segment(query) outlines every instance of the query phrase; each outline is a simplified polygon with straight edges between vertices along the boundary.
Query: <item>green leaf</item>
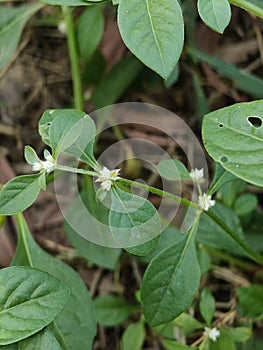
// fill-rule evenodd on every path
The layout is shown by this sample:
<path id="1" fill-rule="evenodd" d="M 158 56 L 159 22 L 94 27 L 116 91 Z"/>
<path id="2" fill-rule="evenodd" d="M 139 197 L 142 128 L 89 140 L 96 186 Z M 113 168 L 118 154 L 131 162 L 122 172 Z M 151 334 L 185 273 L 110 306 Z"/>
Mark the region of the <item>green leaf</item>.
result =
<path id="1" fill-rule="evenodd" d="M 116 64 L 109 72 L 101 81 L 96 88 L 92 97 L 93 103 L 96 109 L 111 105 L 117 102 L 126 89 L 128 88 L 138 75 L 142 69 L 142 64 L 133 56 L 127 56 Z M 123 77 L 123 72 L 125 72 L 125 80 Z"/>
<path id="2" fill-rule="evenodd" d="M 71 293 L 69 298 L 63 309 L 49 327 L 49 328 L 55 336 L 63 349 L 72 349 L 85 350 L 90 349 L 96 332 L 96 326 L 93 306 L 86 287 L 76 272 L 64 263 L 54 258 L 42 250 L 33 239 L 29 231 L 23 216 L 19 213 L 18 218 L 18 244 L 15 256 L 12 262 L 13 265 L 25 265 L 34 267 L 47 272 L 57 278 L 71 289 Z"/>
<path id="3" fill-rule="evenodd" d="M 1 6 L 0 9 L 1 14 L 0 19 L 0 69 L 4 67 L 15 51 L 20 38 L 21 34 L 26 23 L 33 14 L 40 9 L 44 5 L 38 4 L 22 6 L 18 7 L 7 7 Z"/>
<path id="4" fill-rule="evenodd" d="M 110 269 L 114 269 L 122 250 L 118 248 L 109 248 L 115 245 L 109 243 L 113 242 L 116 244 L 113 238 L 108 223 L 109 209 L 100 202 L 96 200 L 96 196 L 93 185 L 92 180 L 86 177 L 85 186 L 80 195 L 72 203 L 68 209 L 65 221 L 65 229 L 69 239 L 72 244 L 78 251 L 81 256 L 98 265 Z M 86 229 L 88 224 L 89 230 Z M 99 245 L 95 244 L 96 241 Z"/>
<path id="5" fill-rule="evenodd" d="M 245 317 L 248 317 L 257 320 L 262 320 L 263 318 L 263 286 L 261 285 L 252 284 L 247 287 L 243 287 L 238 289 L 238 308 Z"/>
<path id="6" fill-rule="evenodd" d="M 158 245 L 160 238 L 160 236 L 158 235 L 149 241 L 143 244 L 132 247 L 126 247 L 125 250 L 131 254 L 139 256 L 147 256 L 154 252 Z"/>
<path id="7" fill-rule="evenodd" d="M 184 40 L 184 26 L 182 12 L 177 0 L 147 0 L 143 1 L 139 0 L 120 0 L 118 11 L 118 23 L 121 35 L 125 43 L 132 53 L 136 56 L 147 66 L 156 72 L 165 79 L 169 77 L 173 71 L 178 61 L 182 51 Z"/>
<path id="8" fill-rule="evenodd" d="M 238 327 L 234 328 L 228 328 L 224 329 L 224 332 L 228 334 L 234 341 L 239 342 L 244 342 L 248 340 L 251 336 L 252 335 L 252 331 L 251 328 L 245 327 Z"/>
<path id="9" fill-rule="evenodd" d="M 196 240 L 203 245 L 208 246 L 215 248 L 224 249 L 233 253 L 241 255 L 246 255 L 243 249 L 239 247 L 235 241 L 216 223 L 212 219 L 206 215 L 202 215 L 200 221 L 196 237 Z M 235 213 L 231 209 L 226 207 L 219 203 L 217 203 L 211 210 L 220 218 L 242 239 L 244 239 L 244 235 L 239 219 Z"/>
<path id="10" fill-rule="evenodd" d="M 204 324 L 200 322 L 193 317 L 187 313 L 183 313 L 173 321 L 173 323 L 175 326 L 180 328 L 187 332 L 192 332 L 195 330 L 204 328 Z"/>
<path id="11" fill-rule="evenodd" d="M 199 287 L 200 271 L 196 254 L 194 238 L 198 223 L 199 222 L 195 222 L 194 226 L 185 235 L 184 239 L 172 245 L 164 250 L 151 261 L 147 269 L 143 278 L 141 293 L 143 312 L 148 323 L 152 326 L 156 326 L 170 321 L 177 317 L 189 307 Z"/>
<path id="12" fill-rule="evenodd" d="M 198 262 L 199 262 L 201 273 L 202 277 L 204 275 L 211 269 L 212 265 L 212 260 L 210 255 L 205 249 L 205 247 L 201 246 L 197 251 Z"/>
<path id="13" fill-rule="evenodd" d="M 203 86 L 201 80 L 201 78 L 197 72 L 193 71 L 193 77 L 192 75 L 193 81 L 193 85 L 195 94 L 196 108 L 196 114 L 197 114 L 200 121 L 202 121 L 204 115 L 208 113 L 210 109 L 209 108 L 208 101 L 207 101 Z"/>
<path id="14" fill-rule="evenodd" d="M 200 305 L 199 303 L 200 311 L 202 316 L 206 322 L 206 323 L 209 327 L 211 324 L 212 318 L 213 318 L 216 307 L 215 300 L 211 292 L 208 288 L 204 288 L 201 294 L 200 299 Z"/>
<path id="15" fill-rule="evenodd" d="M 72 6 L 86 6 L 97 2 L 97 3 L 105 1 L 106 0 L 39 0 L 42 2 L 48 4 L 54 5 L 58 5 L 63 6 L 61 5 Z"/>
<path id="16" fill-rule="evenodd" d="M 215 163 L 215 171 L 213 179 L 208 191 L 208 194 L 212 195 L 219 190 L 220 187 L 226 183 L 227 183 L 235 179 L 235 176 L 224 169 L 220 163 Z"/>
<path id="17" fill-rule="evenodd" d="M 166 350 L 193 350 L 197 349 L 196 347 L 188 346 L 178 342 L 166 339 L 162 339 L 164 340 L 162 342 Z"/>
<path id="18" fill-rule="evenodd" d="M 39 121 L 39 134 L 41 135 L 43 142 L 52 147 L 55 158 L 59 153 L 63 151 L 82 160 L 92 167 L 96 167 L 96 161 L 93 154 L 93 147 L 96 130 L 93 120 L 86 114 L 80 111 L 70 109 L 46 110 Z"/>
<path id="19" fill-rule="evenodd" d="M 25 338 L 37 332 L 50 323 L 62 309 L 69 296 L 69 289 L 64 286 L 60 281 L 49 274 L 39 270 L 27 267 L 11 267 L 0 270 L 0 345 L 10 344 Z"/>
<path id="20" fill-rule="evenodd" d="M 191 179 L 191 178 L 188 171 L 183 163 L 177 160 L 171 159 L 165 159 L 159 163 L 157 167 L 161 177 L 163 177 L 166 179 L 173 181 L 179 181 L 183 179 Z"/>
<path id="21" fill-rule="evenodd" d="M 98 296 L 94 301 L 95 310 L 98 323 L 104 326 L 112 327 L 120 324 L 128 318 L 133 311 L 134 311 L 135 307 L 127 303 L 125 299 L 121 297 L 117 296 L 107 295 L 102 296 Z"/>
<path id="22" fill-rule="evenodd" d="M 198 0 L 198 11 L 200 16 L 206 25 L 208 26 L 215 31 L 220 33 L 222 34 L 229 23 L 231 18 L 231 8 L 229 3 L 228 0 Z"/>
<path id="23" fill-rule="evenodd" d="M 35 151 L 31 146 L 25 146 L 24 152 L 24 156 L 28 164 L 32 165 L 36 162 L 39 162 L 40 160 Z"/>
<path id="24" fill-rule="evenodd" d="M 58 342 L 52 333 L 48 328 L 44 328 L 43 330 L 38 333 L 34 334 L 34 335 L 19 342 L 18 349 L 19 350 L 62 350 L 62 349 Z"/>
<path id="25" fill-rule="evenodd" d="M 219 189 L 217 193 L 218 198 L 220 199 L 225 206 L 232 208 L 234 207 L 234 203 L 237 197 L 247 189 L 248 185 L 246 182 L 237 177 L 233 175 L 233 180 L 223 184 Z"/>
<path id="26" fill-rule="evenodd" d="M 34 202 L 38 195 L 40 191 L 40 185 L 39 180 L 42 174 L 27 175 L 19 176 L 12 179 L 6 184 L 3 187 L 0 191 L 0 215 L 13 215 L 23 211 L 27 208 Z"/>
<path id="27" fill-rule="evenodd" d="M 211 340 L 209 340 L 209 350 L 236 350 L 236 347 L 233 339 L 226 331 L 225 333 L 225 329 L 220 329 L 220 335 L 215 342 Z"/>
<path id="28" fill-rule="evenodd" d="M 115 187 L 112 192 L 112 200 L 109 218 L 109 223 L 112 234 L 115 239 L 120 245 L 120 246 L 128 249 L 134 247 L 148 243 L 158 236 L 160 233 L 160 221 L 159 216 L 154 206 L 147 200 L 136 195 L 125 192 L 119 188 Z M 153 249 L 155 245 L 150 244 L 150 248 Z M 153 241 L 157 244 L 159 241 Z M 147 254 L 151 252 L 148 250 Z"/>
<path id="29" fill-rule="evenodd" d="M 192 47 L 188 47 L 187 51 L 191 55 L 193 59 L 206 62 L 212 66 L 221 76 L 232 80 L 233 84 L 233 88 L 236 88 L 258 98 L 263 98 L 263 80 L 256 76 L 246 72 L 246 71 L 242 70 L 231 64 L 221 60 L 213 56 L 207 54 L 201 51 L 196 50 Z"/>
<path id="30" fill-rule="evenodd" d="M 202 131 L 205 148 L 213 159 L 218 162 L 228 171 L 240 178 L 246 181 L 259 186 L 263 186 L 262 158 L 263 150 L 263 101 L 261 100 L 248 103 L 240 103 L 210 113 L 204 117 Z"/>
<path id="31" fill-rule="evenodd" d="M 121 339 L 121 349 L 124 350 L 141 350 L 144 341 L 145 333 L 144 329 L 144 325 L 141 321 L 131 325 L 126 328 Z"/>
<path id="32" fill-rule="evenodd" d="M 257 204 L 257 197 L 254 195 L 249 193 L 245 193 L 237 198 L 234 204 L 234 209 L 238 216 L 244 216 L 249 214 L 256 208 Z"/>
<path id="33" fill-rule="evenodd" d="M 90 59 L 92 55 L 95 51 L 98 44 L 102 36 L 104 27 L 104 20 L 102 12 L 102 6 L 91 6 L 86 9 L 81 15 L 78 19 L 77 23 L 76 32 L 79 50 L 82 59 L 86 62 Z"/>
<path id="34" fill-rule="evenodd" d="M 5 345 L 1 346 L 0 344 L 0 349 L 3 350 L 18 350 L 18 343 L 11 343 L 13 344 Z"/>

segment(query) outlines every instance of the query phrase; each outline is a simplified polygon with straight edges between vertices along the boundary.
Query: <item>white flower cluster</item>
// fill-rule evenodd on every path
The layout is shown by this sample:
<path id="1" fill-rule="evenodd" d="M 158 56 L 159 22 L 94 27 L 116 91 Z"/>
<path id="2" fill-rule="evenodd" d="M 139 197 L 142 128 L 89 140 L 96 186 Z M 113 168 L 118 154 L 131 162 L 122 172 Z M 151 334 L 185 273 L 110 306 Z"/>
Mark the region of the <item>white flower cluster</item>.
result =
<path id="1" fill-rule="evenodd" d="M 210 207 L 214 206 L 216 202 L 214 202 L 216 201 L 211 199 L 211 195 L 207 195 L 206 193 L 201 194 L 203 195 L 199 195 L 198 202 L 201 209 L 205 211 L 208 211 Z"/>
<path id="2" fill-rule="evenodd" d="M 101 188 L 106 191 L 110 191 L 112 185 L 114 181 L 118 180 L 120 177 L 118 176 L 120 172 L 121 169 L 119 169 L 109 170 L 105 165 L 101 171 L 99 171 L 100 176 L 98 178 L 95 182 L 101 182 Z"/>
<path id="3" fill-rule="evenodd" d="M 197 169 L 191 170 L 190 175 L 190 177 L 194 180 L 192 181 L 198 182 L 199 182 L 199 183 L 204 181 L 204 170 L 203 168 L 199 170 L 200 169 L 195 168 Z"/>
<path id="4" fill-rule="evenodd" d="M 205 191 L 203 194 L 202 192 L 200 184 L 205 181 L 204 176 L 204 169 L 198 169 L 196 168 L 190 172 L 190 176 L 194 182 L 196 182 L 198 187 L 199 193 L 198 203 L 201 209 L 205 211 L 206 211 L 210 210 L 208 209 L 215 205 L 215 200 L 210 199 L 212 198 L 211 195 L 206 194 Z"/>
<path id="5" fill-rule="evenodd" d="M 220 331 L 215 327 L 211 329 L 212 328 L 206 327 L 204 329 L 204 334 L 203 332 L 204 336 L 205 336 L 212 340 L 212 341 L 216 342 L 218 337 L 220 336 Z"/>
<path id="6" fill-rule="evenodd" d="M 32 163 L 32 170 L 35 171 L 39 171 L 44 170 L 48 173 L 53 172 L 56 166 L 56 163 L 51 154 L 46 150 L 45 149 L 44 155 L 45 161 L 41 161 L 40 159 L 36 160 Z"/>

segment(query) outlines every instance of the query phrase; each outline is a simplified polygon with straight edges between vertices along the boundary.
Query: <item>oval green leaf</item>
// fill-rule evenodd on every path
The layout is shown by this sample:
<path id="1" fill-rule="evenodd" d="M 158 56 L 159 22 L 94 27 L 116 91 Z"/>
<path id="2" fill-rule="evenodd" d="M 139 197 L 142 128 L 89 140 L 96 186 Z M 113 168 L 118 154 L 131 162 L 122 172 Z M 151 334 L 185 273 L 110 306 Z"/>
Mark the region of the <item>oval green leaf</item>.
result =
<path id="1" fill-rule="evenodd" d="M 40 248 L 33 239 L 28 228 L 25 220 L 21 213 L 18 216 L 18 244 L 15 256 L 11 264 L 15 265 L 32 266 L 41 270 L 49 273 L 61 281 L 71 289 L 71 293 L 69 298 L 62 310 L 55 319 L 49 326 L 50 330 L 54 335 L 63 349 L 71 349 L 86 350 L 92 348 L 92 344 L 96 331 L 96 325 L 93 305 L 86 287 L 77 273 L 67 265 L 61 261 L 55 259 Z"/>
<path id="2" fill-rule="evenodd" d="M 202 131 L 204 144 L 207 151 L 214 160 L 218 162 L 228 171 L 240 178 L 255 185 L 263 187 L 263 174 L 262 170 L 263 152 L 263 100 L 246 103 L 241 103 L 215 111 L 206 115 L 203 121 Z"/>
<path id="3" fill-rule="evenodd" d="M 123 350 L 141 350 L 144 341 L 145 333 L 144 329 L 144 325 L 141 321 L 131 325 L 126 328 L 121 339 L 122 349 Z"/>
<path id="4" fill-rule="evenodd" d="M 56 110 L 46 110 L 39 121 L 39 134 L 41 135 L 43 142 L 52 147 L 53 153 L 53 157 L 56 158 L 61 152 L 65 152 L 78 158 L 90 165 L 92 168 L 96 167 L 96 161 L 93 155 L 93 147 L 96 130 L 93 120 L 85 113 L 77 110 L 67 109 Z"/>
<path id="5" fill-rule="evenodd" d="M 147 0 L 143 1 L 139 0 L 120 0 L 118 10 L 118 23 L 121 35 L 125 43 L 132 53 L 136 56 L 147 66 L 156 72 L 165 79 L 169 77 L 173 71 L 178 61 L 182 51 L 184 40 L 184 26 L 181 8 L 176 0 Z"/>
<path id="6" fill-rule="evenodd" d="M 206 25 L 215 31 L 221 33 L 223 33 L 225 29 L 229 23 L 231 18 L 231 8 L 228 0 L 198 0 L 198 11 L 200 16 Z"/>
<path id="7" fill-rule="evenodd" d="M 102 6 L 91 6 L 86 9 L 81 15 L 78 19 L 77 23 L 76 32 L 78 44 L 79 49 L 81 57 L 84 62 L 88 62 L 95 50 L 102 36 L 104 27 L 104 20 L 102 12 Z"/>
<path id="8" fill-rule="evenodd" d="M 213 296 L 211 292 L 208 288 L 204 288 L 201 294 L 200 298 L 200 302 L 199 306 L 200 310 L 202 316 L 206 322 L 207 325 L 210 326 L 216 308 L 215 299 Z"/>
<path id="9" fill-rule="evenodd" d="M 160 221 L 159 216 L 154 206 L 147 200 L 136 195 L 125 192 L 119 188 L 114 188 L 112 192 L 112 199 L 111 208 L 109 216 L 109 223 L 112 235 L 122 248 L 131 248 L 143 245 L 155 239 L 160 233 Z M 151 250 L 153 249 L 152 244 L 150 244 Z M 158 244 L 158 240 L 154 243 Z"/>
<path id="10" fill-rule="evenodd" d="M 194 238 L 197 226 L 197 221 L 189 232 L 178 242 L 165 249 L 152 260 L 145 273 L 142 284 L 141 295 L 143 312 L 147 321 L 151 326 L 155 326 L 166 323 L 173 320 L 189 307 L 199 287 L 200 275 L 200 270 L 196 254 Z"/>
<path id="11" fill-rule="evenodd" d="M 11 267 L 0 270 L 0 345 L 10 344 L 25 338 L 37 332 L 54 320 L 63 307 L 69 296 L 69 289 L 62 284 L 58 279 L 45 272 L 35 269 L 27 267 Z"/>
<path id="12" fill-rule="evenodd" d="M 43 181 L 40 181 L 43 174 L 41 172 L 40 174 L 28 175 L 19 176 L 12 179 L 6 184 L 5 184 L 0 192 L 0 215 L 13 215 L 23 211 L 27 208 L 34 202 L 38 195 L 40 191 L 41 186 L 43 186 Z"/>

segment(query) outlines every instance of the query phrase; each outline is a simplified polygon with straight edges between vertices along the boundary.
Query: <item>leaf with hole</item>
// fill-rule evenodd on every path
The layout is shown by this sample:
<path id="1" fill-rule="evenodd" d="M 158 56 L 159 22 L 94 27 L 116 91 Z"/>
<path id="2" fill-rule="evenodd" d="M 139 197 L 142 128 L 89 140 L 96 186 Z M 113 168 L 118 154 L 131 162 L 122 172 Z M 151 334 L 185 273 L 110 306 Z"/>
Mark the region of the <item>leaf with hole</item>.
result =
<path id="1" fill-rule="evenodd" d="M 177 0 L 147 0 L 143 1 L 139 0 L 120 0 L 118 8 L 118 23 L 121 35 L 125 43 L 132 53 L 136 56 L 146 65 L 156 72 L 165 79 L 169 77 L 173 71 L 178 61 L 182 51 L 184 40 L 184 26 L 182 12 Z"/>
<path id="2" fill-rule="evenodd" d="M 0 215 L 13 215 L 23 211 L 26 209 L 34 202 L 43 186 L 43 181 L 41 181 L 43 174 L 39 174 L 29 175 L 24 175 L 16 177 L 12 179 L 6 184 L 3 187 L 0 191 Z"/>
<path id="3" fill-rule="evenodd" d="M 228 0 L 198 0 L 198 11 L 200 16 L 206 25 L 217 32 L 218 32 L 222 34 L 229 23 L 231 18 L 231 8 Z"/>
<path id="4" fill-rule="evenodd" d="M 208 114 L 204 117 L 202 129 L 203 141 L 206 149 L 210 155 L 215 161 L 220 162 L 225 169 L 240 178 L 255 185 L 263 187 L 263 174 L 262 170 L 263 150 L 263 100 L 246 103 L 241 103 L 212 112 Z"/>
<path id="5" fill-rule="evenodd" d="M 96 325 L 93 305 L 88 293 L 87 289 L 83 282 L 75 271 L 63 262 L 54 258 L 42 250 L 36 243 L 32 237 L 22 214 L 18 214 L 18 244 L 12 264 L 15 265 L 32 266 L 41 270 L 49 273 L 58 279 L 64 284 L 70 288 L 71 292 L 69 299 L 53 322 L 49 325 L 49 329 L 56 338 L 63 349 L 71 349 L 86 350 L 91 348 L 96 331 Z"/>
<path id="6" fill-rule="evenodd" d="M 25 338 L 37 332 L 54 320 L 65 304 L 69 296 L 69 289 L 61 283 L 58 279 L 47 273 L 39 270 L 28 267 L 11 267 L 0 270 L 0 345 L 10 344 Z"/>
<path id="7" fill-rule="evenodd" d="M 141 289 L 142 307 L 146 320 L 151 326 L 155 326 L 169 322 L 177 317 L 190 306 L 199 287 L 200 275 L 200 271 L 196 254 L 195 243 L 195 235 L 198 224 L 197 220 L 193 227 L 185 235 L 183 239 L 165 249 L 154 258 L 150 263 L 144 275 Z"/>
<path id="8" fill-rule="evenodd" d="M 118 187 L 112 189 L 112 200 L 109 217 L 109 224 L 113 236 L 120 246 L 128 249 L 146 244 L 150 244 L 149 249 L 145 253 L 149 254 L 155 247 L 158 244 L 160 231 L 160 221 L 158 213 L 154 206 L 147 200 L 136 195 L 125 192 Z"/>

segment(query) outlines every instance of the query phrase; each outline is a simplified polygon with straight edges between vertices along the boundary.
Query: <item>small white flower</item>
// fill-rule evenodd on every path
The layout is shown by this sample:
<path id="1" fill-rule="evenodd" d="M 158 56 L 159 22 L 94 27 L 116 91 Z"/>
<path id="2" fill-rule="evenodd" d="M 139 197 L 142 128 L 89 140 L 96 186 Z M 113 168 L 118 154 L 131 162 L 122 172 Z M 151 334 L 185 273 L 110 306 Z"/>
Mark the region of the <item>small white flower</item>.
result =
<path id="1" fill-rule="evenodd" d="M 208 194 L 204 193 L 203 194 L 199 196 L 198 201 L 200 208 L 205 211 L 208 211 L 210 207 L 214 206 L 216 202 L 214 202 L 216 201 L 211 199 L 211 195 L 206 195 Z"/>
<path id="2" fill-rule="evenodd" d="M 63 20 L 62 20 L 58 22 L 58 30 L 60 33 L 65 35 L 66 33 L 67 35 L 67 26 L 65 21 Z"/>
<path id="3" fill-rule="evenodd" d="M 212 328 L 206 327 L 204 328 L 205 330 L 203 334 L 210 339 L 215 342 L 217 341 L 217 339 L 220 335 L 220 331 L 215 327 L 211 329 Z"/>
<path id="4" fill-rule="evenodd" d="M 98 178 L 95 182 L 101 182 L 101 188 L 104 190 L 108 191 L 110 190 L 113 183 L 115 181 L 121 177 L 118 176 L 121 169 L 119 169 L 109 170 L 105 165 L 101 171 L 99 171 L 100 176 Z"/>
<path id="5" fill-rule="evenodd" d="M 198 182 L 203 182 L 204 180 L 204 168 L 200 169 L 194 168 L 196 169 L 192 170 L 191 169 L 190 176 L 193 180 L 193 181 Z"/>
<path id="6" fill-rule="evenodd" d="M 56 166 L 56 163 L 52 156 L 51 155 L 47 150 L 45 150 L 44 155 L 45 161 L 37 160 L 32 163 L 32 170 L 35 171 L 39 171 L 44 170 L 48 173 L 53 172 Z"/>

